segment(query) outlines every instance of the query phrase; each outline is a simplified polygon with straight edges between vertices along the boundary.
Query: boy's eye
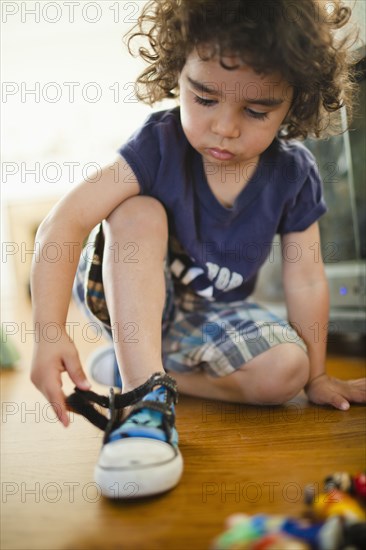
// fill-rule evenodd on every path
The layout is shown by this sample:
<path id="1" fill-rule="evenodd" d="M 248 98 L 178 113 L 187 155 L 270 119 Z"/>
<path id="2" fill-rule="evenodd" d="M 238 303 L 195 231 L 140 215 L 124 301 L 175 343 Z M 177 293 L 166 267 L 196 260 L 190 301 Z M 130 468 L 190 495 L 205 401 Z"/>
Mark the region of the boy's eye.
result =
<path id="1" fill-rule="evenodd" d="M 205 106 L 211 106 L 216 103 L 215 100 L 206 99 L 196 95 L 194 97 L 194 101 L 199 104 Z"/>
<path id="2" fill-rule="evenodd" d="M 264 120 L 268 117 L 268 113 L 266 112 L 261 112 L 248 108 L 244 109 L 248 115 L 253 118 L 259 120 Z M 208 107 L 215 105 L 217 101 L 212 99 L 208 99 L 195 95 L 194 96 L 194 101 L 199 104 Z"/>
<path id="3" fill-rule="evenodd" d="M 247 108 L 246 111 L 250 117 L 260 120 L 263 120 L 267 118 L 268 117 L 268 113 L 266 112 L 260 112 L 250 109 Z"/>

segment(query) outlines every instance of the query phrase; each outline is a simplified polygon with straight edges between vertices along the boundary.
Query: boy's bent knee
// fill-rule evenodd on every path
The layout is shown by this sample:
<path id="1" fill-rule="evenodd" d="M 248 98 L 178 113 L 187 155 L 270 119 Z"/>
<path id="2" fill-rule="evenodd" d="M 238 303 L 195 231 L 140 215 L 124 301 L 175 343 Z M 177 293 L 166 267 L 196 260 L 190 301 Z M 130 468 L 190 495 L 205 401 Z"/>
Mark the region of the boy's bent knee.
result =
<path id="1" fill-rule="evenodd" d="M 300 347 L 295 344 L 282 344 L 278 346 L 278 358 L 274 363 L 274 370 L 273 374 L 275 379 L 273 385 L 268 390 L 266 397 L 269 404 L 282 404 L 293 398 L 303 389 L 309 378 L 309 362 L 307 354 Z"/>
<path id="2" fill-rule="evenodd" d="M 243 369 L 247 376 L 243 376 L 243 385 L 248 379 L 248 375 L 251 379 L 251 383 L 254 401 L 258 404 L 268 405 L 277 404 L 282 404 L 292 399 L 303 389 L 307 382 L 309 377 L 309 360 L 305 351 L 299 345 L 286 343 L 274 347 L 261 355 L 264 357 L 258 356 L 247 364 Z M 243 387 L 246 399 L 248 398 L 248 387 Z"/>
<path id="3" fill-rule="evenodd" d="M 114 209 L 107 218 L 105 227 L 111 230 L 124 231 L 133 229 L 134 234 L 147 231 L 151 232 L 162 231 L 165 237 L 167 234 L 167 215 L 164 206 L 156 199 L 152 197 L 140 196 L 135 196 L 127 199 Z"/>

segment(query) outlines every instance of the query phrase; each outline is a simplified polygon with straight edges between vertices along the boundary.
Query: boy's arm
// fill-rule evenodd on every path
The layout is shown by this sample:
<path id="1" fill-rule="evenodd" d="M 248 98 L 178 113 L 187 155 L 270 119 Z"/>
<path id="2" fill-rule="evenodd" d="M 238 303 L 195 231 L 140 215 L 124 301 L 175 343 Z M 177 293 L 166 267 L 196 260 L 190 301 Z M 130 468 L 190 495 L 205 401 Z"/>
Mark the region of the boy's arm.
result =
<path id="1" fill-rule="evenodd" d="M 323 263 L 320 253 L 320 240 L 318 224 L 316 222 L 303 232 L 290 233 L 282 236 L 283 280 L 288 317 L 289 321 L 298 332 L 307 345 L 310 367 L 310 377 L 305 389 L 310 400 L 318 404 L 330 404 L 337 408 L 344 410 L 349 409 L 349 402 L 366 402 L 365 379 L 350 381 L 343 381 L 327 376 L 325 366 L 329 303 L 329 291 Z"/>
<path id="2" fill-rule="evenodd" d="M 69 424 L 62 389 L 61 373 L 66 370 L 75 384 L 82 389 L 86 389 L 87 382 L 81 366 L 75 346 L 67 334 L 65 327 L 73 282 L 84 240 L 93 228 L 124 200 L 139 193 L 139 185 L 131 169 L 121 156 L 114 163 L 104 168 L 99 176 L 89 181 L 84 181 L 67 194 L 52 210 L 41 224 L 37 232 L 36 239 L 39 252 L 33 259 L 31 279 L 33 317 L 37 335 L 33 356 L 31 377 L 33 382 L 53 405 L 56 413 L 64 425 Z M 61 331 L 61 336 L 56 343 L 51 334 L 52 326 Z M 58 252 L 57 262 L 47 254 L 56 248 Z"/>

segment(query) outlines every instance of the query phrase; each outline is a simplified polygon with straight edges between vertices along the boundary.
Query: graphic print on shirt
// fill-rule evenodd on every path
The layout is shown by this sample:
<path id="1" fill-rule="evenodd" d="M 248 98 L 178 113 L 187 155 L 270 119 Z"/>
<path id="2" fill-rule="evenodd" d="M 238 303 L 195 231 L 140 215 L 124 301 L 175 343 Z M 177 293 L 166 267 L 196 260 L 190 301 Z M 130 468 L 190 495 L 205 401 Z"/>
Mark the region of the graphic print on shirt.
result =
<path id="1" fill-rule="evenodd" d="M 170 266 L 171 271 L 174 277 L 182 284 L 191 287 L 195 293 L 207 299 L 213 299 L 215 289 L 222 292 L 228 292 L 238 287 L 243 283 L 244 279 L 242 275 L 234 271 L 230 271 L 229 267 L 221 266 L 212 262 L 205 262 L 206 270 L 198 266 L 194 258 L 185 255 L 178 242 L 174 240 L 174 248 L 173 259 Z M 179 253 L 176 252 L 179 247 Z"/>

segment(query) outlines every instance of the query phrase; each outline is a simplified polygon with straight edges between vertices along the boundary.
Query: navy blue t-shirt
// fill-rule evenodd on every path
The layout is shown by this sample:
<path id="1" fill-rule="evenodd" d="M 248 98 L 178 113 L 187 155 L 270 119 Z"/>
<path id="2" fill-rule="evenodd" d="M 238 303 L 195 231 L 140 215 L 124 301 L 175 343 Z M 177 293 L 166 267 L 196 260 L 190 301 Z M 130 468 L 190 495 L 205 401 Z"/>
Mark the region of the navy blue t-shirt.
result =
<path id="1" fill-rule="evenodd" d="M 201 155 L 191 147 L 182 130 L 179 108 L 153 113 L 119 150 L 137 177 L 141 194 L 154 197 L 164 205 L 168 216 L 170 240 L 170 267 L 178 285 L 187 285 L 197 294 L 210 300 L 223 301 L 234 301 L 247 298 L 254 290 L 258 271 L 268 256 L 275 235 L 305 230 L 326 211 L 321 182 L 314 157 L 302 144 L 296 141 L 286 142 L 276 138 L 261 156 L 255 172 L 237 197 L 232 207 L 223 206 L 212 192 L 208 184 Z"/>

